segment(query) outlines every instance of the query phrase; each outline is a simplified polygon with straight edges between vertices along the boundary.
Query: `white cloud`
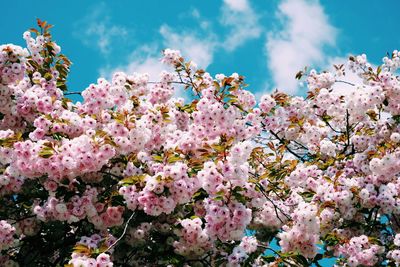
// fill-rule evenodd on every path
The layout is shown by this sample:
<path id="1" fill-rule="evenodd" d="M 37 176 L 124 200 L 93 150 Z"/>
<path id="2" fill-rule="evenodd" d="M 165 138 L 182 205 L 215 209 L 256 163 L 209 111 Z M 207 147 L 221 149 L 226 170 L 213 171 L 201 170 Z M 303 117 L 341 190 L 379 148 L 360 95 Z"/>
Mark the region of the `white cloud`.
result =
<path id="1" fill-rule="evenodd" d="M 114 73 L 120 71 L 124 72 L 130 75 L 136 72 L 136 73 L 145 74 L 145 73 L 149 74 L 149 81 L 156 82 L 160 80 L 159 77 L 162 71 L 174 71 L 172 67 L 168 65 L 162 63 L 160 60 L 162 56 L 161 53 L 155 53 L 160 51 L 156 43 L 151 45 L 144 45 L 140 47 L 136 50 L 129 56 L 130 60 L 128 65 L 123 65 L 116 67 L 108 67 L 100 69 L 100 76 L 105 77 L 110 80 L 113 74 Z M 189 99 L 188 92 L 184 90 L 183 86 L 175 85 L 174 97 L 177 98 L 181 97 L 187 100 Z"/>
<path id="2" fill-rule="evenodd" d="M 224 0 L 224 4 L 222 7 L 222 16 L 220 22 L 222 25 L 230 29 L 226 37 L 222 48 L 228 51 L 232 51 L 243 44 L 249 40 L 254 39 L 259 37 L 262 31 L 261 27 L 259 24 L 259 17 L 254 11 L 246 0 Z"/>
<path id="3" fill-rule="evenodd" d="M 216 48 L 216 43 L 214 40 L 214 36 L 212 33 L 204 36 L 200 36 L 200 33 L 195 33 L 184 30 L 180 32 L 166 25 L 162 25 L 159 30 L 161 38 L 160 42 L 155 42 L 149 45 L 144 45 L 133 51 L 129 57 L 129 63 L 124 66 L 120 66 L 116 68 L 104 68 L 101 70 L 101 74 L 105 74 L 107 72 L 124 71 L 129 74 L 134 72 L 143 73 L 149 73 L 151 80 L 157 81 L 159 77 L 159 73 L 163 70 L 167 70 L 171 71 L 172 69 L 166 65 L 162 64 L 160 60 L 162 56 L 160 51 L 163 49 L 168 48 L 180 50 L 185 59 L 194 61 L 200 68 L 206 68 L 212 62 L 214 53 Z"/>
<path id="4" fill-rule="evenodd" d="M 149 75 L 151 80 L 156 81 L 157 81 L 160 74 L 163 70 L 167 70 L 169 68 L 160 62 L 159 58 L 158 58 L 154 56 L 149 56 L 142 60 L 136 60 L 131 62 L 128 66 L 126 70 L 126 72 L 131 74 L 135 72 L 140 73 L 148 73 Z"/>
<path id="5" fill-rule="evenodd" d="M 85 45 L 92 46 L 94 43 L 99 50 L 101 54 L 108 55 L 111 51 L 113 45 L 120 44 L 127 39 L 130 33 L 128 29 L 122 26 L 118 25 L 114 25 L 111 21 L 111 17 L 109 16 L 106 4 L 103 2 L 97 5 L 91 11 L 88 16 L 85 17 L 76 24 L 76 30 L 74 35 L 82 41 Z"/>
<path id="6" fill-rule="evenodd" d="M 180 50 L 186 60 L 191 60 L 197 64 L 200 68 L 207 68 L 213 61 L 216 51 L 221 50 L 232 51 L 248 40 L 260 36 L 261 28 L 258 23 L 258 17 L 246 0 L 225 0 L 222 7 L 223 13 L 220 22 L 222 26 L 230 29 L 228 35 L 221 41 L 217 43 L 217 36 L 212 28 L 211 22 L 207 19 L 203 18 L 198 9 L 194 8 L 190 11 L 190 16 L 197 21 L 198 28 L 188 28 L 180 29 L 171 27 L 165 24 L 160 26 L 159 31 L 161 39 L 151 45 L 144 45 L 131 53 L 129 64 L 116 67 L 108 66 L 100 70 L 100 74 L 109 78 L 112 72 L 119 71 L 124 71 L 128 73 L 139 72 L 144 72 L 149 73 L 152 80 L 158 80 L 158 74 L 167 67 L 159 61 L 161 55 L 157 53 L 163 49 L 168 48 Z M 85 33 L 87 37 L 91 37 L 97 39 L 97 46 L 103 54 L 109 53 L 110 49 L 113 45 L 114 39 L 124 38 L 130 34 L 126 28 L 109 25 L 109 17 L 103 15 L 107 12 L 105 4 L 100 4 L 89 18 L 85 18 L 85 22 L 88 26 Z M 98 20 L 101 17 L 105 17 L 104 21 Z M 90 39 L 90 43 L 94 42 Z"/>
<path id="7" fill-rule="evenodd" d="M 196 19 L 199 19 L 201 17 L 200 14 L 199 10 L 195 8 L 193 10 L 192 8 L 191 15 L 192 17 Z"/>
<path id="8" fill-rule="evenodd" d="M 248 40 L 259 37 L 261 33 L 261 28 L 258 23 L 258 17 L 246 0 L 225 0 L 222 7 L 223 13 L 220 22 L 222 26 L 228 29 L 228 35 L 218 42 L 217 36 L 212 28 L 211 21 L 203 17 L 197 8 L 191 9 L 190 16 L 197 21 L 198 28 L 174 28 L 165 24 L 160 26 L 159 31 L 160 39 L 150 45 L 143 45 L 132 52 L 126 65 L 114 66 L 109 66 L 101 69 L 99 73 L 109 79 L 115 71 L 123 71 L 129 74 L 134 72 L 143 73 L 149 73 L 151 81 L 158 81 L 160 72 L 164 70 L 172 71 L 165 65 L 160 62 L 161 54 L 158 52 L 163 49 L 168 48 L 180 50 L 185 59 L 194 61 L 201 68 L 207 68 L 213 61 L 215 53 L 220 50 L 224 50 L 230 52 Z M 99 40 L 99 47 L 103 46 L 102 51 L 108 51 L 107 48 L 111 46 L 110 39 Z M 104 33 L 101 25 L 94 24 L 90 34 Z M 120 37 L 130 33 L 115 30 L 115 35 Z"/>
<path id="9" fill-rule="evenodd" d="M 339 95 L 347 96 L 356 91 L 358 86 L 364 86 L 366 90 L 372 90 L 372 87 L 363 83 L 363 79 L 359 77 L 356 73 L 352 72 L 348 67 L 348 57 L 335 57 L 329 59 L 329 62 L 325 69 L 331 71 L 333 74 L 335 71 L 333 65 L 344 64 L 345 68 L 345 75 L 337 78 L 337 82 L 332 86 L 333 93 Z M 376 69 L 376 65 L 372 64 L 372 68 Z"/>
<path id="10" fill-rule="evenodd" d="M 273 31 L 268 33 L 266 49 L 268 60 L 268 64 L 275 86 L 279 89 L 291 93 L 295 93 L 298 87 L 298 84 L 294 77 L 297 72 L 307 65 L 319 65 L 326 64 L 326 56 L 324 53 L 324 47 L 335 45 L 337 29 L 330 24 L 327 16 L 318 1 L 296 0 L 285 0 L 278 6 L 278 17 L 283 24 L 283 29 L 279 31 Z"/>
<path id="11" fill-rule="evenodd" d="M 162 54 L 157 52 L 161 51 L 160 50 L 157 44 L 153 44 L 149 45 L 144 45 L 135 50 L 129 57 L 129 62 L 127 65 L 123 65 L 115 67 L 107 67 L 100 70 L 100 75 L 107 78 L 111 78 L 113 73 L 118 71 L 122 71 L 130 75 L 134 73 L 148 73 L 151 81 L 159 81 L 159 75 L 163 70 L 172 71 L 171 67 L 164 64 L 160 61 Z"/>
<path id="12" fill-rule="evenodd" d="M 249 5 L 247 1 L 248 0 L 224 0 L 224 3 L 231 8 L 231 9 L 236 11 L 243 12 L 247 11 L 249 9 Z"/>
<path id="13" fill-rule="evenodd" d="M 144 45 L 135 50 L 129 57 L 130 59 L 128 64 L 116 67 L 107 67 L 100 70 L 100 75 L 110 78 L 115 71 L 122 71 L 128 74 L 136 73 L 148 73 L 151 81 L 159 81 L 159 75 L 163 70 L 172 71 L 174 70 L 172 68 L 160 62 L 162 56 L 160 51 L 165 48 L 177 49 L 180 50 L 185 59 L 194 61 L 200 68 L 207 68 L 212 61 L 216 47 L 216 43 L 214 40 L 214 36 L 212 33 L 205 36 L 198 36 L 201 34 L 185 31 L 178 32 L 167 25 L 162 25 L 159 30 L 161 37 L 161 42 L 154 43 L 150 45 Z M 187 98 L 187 94 L 183 90 L 182 86 L 176 86 L 175 97 L 180 97 Z"/>
<path id="14" fill-rule="evenodd" d="M 170 27 L 166 25 L 162 25 L 160 28 L 160 33 L 163 39 L 163 46 L 166 48 L 176 49 L 181 51 L 186 60 L 192 60 L 197 63 L 199 67 L 203 68 L 207 68 L 212 62 L 214 53 L 216 48 L 216 43 L 214 40 L 213 34 L 209 34 L 208 36 L 197 36 L 194 32 L 183 31 L 179 33 L 175 31 Z"/>
<path id="15" fill-rule="evenodd" d="M 124 27 L 113 26 L 109 26 L 104 22 L 100 22 L 102 23 L 93 23 L 89 25 L 85 32 L 85 35 L 90 38 L 91 37 L 95 38 L 97 45 L 100 50 L 101 54 L 108 54 L 110 51 L 110 47 L 112 44 L 112 40 L 115 41 L 115 39 L 120 38 L 124 38 L 127 36 L 128 32 Z"/>

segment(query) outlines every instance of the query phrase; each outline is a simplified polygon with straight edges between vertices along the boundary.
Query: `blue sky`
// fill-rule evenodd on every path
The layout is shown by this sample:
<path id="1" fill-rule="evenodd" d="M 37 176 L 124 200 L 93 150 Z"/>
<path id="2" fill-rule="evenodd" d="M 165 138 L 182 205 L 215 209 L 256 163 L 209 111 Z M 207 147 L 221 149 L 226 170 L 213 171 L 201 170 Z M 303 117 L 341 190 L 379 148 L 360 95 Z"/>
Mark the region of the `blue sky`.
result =
<path id="1" fill-rule="evenodd" d="M 379 63 L 381 57 L 399 47 L 400 37 L 397 33 L 397 26 L 400 20 L 395 14 L 400 9 L 400 2 L 393 0 L 382 1 L 276 0 L 252 1 L 248 0 L 158 1 L 154 0 L 140 1 L 119 0 L 115 1 L 42 1 L 9 1 L 2 8 L 0 35 L 0 43 L 13 43 L 23 45 L 22 33 L 35 24 L 35 19 L 40 18 L 54 24 L 53 33 L 55 39 L 62 47 L 63 51 L 74 63 L 70 76 L 69 84 L 70 90 L 77 91 L 83 90 L 100 76 L 110 77 L 114 70 L 124 70 L 128 72 L 150 72 L 154 81 L 158 78 L 156 74 L 162 67 L 158 61 L 161 49 L 168 47 L 181 50 L 186 57 L 192 59 L 213 74 L 237 72 L 245 76 L 251 91 L 258 94 L 270 91 L 276 88 L 294 94 L 302 94 L 305 88 L 300 88 L 294 79 L 295 73 L 306 65 L 318 68 L 326 68 L 333 62 L 343 61 L 350 54 L 366 53 L 375 64 Z"/>

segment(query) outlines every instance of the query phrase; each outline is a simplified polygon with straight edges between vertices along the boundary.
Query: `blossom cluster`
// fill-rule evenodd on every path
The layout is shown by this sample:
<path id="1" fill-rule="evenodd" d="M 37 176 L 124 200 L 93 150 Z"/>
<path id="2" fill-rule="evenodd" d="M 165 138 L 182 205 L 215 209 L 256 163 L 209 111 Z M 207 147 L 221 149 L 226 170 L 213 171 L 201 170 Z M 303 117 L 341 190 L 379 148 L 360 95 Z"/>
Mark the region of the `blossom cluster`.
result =
<path id="1" fill-rule="evenodd" d="M 109 236 L 105 238 L 97 234 L 95 234 L 89 237 L 83 235 L 75 247 L 78 248 L 76 252 L 72 253 L 72 258 L 69 262 L 73 267 L 84 266 L 112 267 L 113 263 L 111 262 L 110 255 L 104 252 L 98 254 L 97 257 L 89 257 L 93 250 L 94 251 L 103 248 L 103 250 L 107 249 L 117 240 L 113 236 Z M 114 250 L 110 249 L 110 253 Z"/>
<path id="2" fill-rule="evenodd" d="M 41 31 L 34 30 L 24 33 L 27 49 L 10 44 L 0 46 L 0 216 L 0 264 L 13 266 L 31 264 L 49 266 L 64 264 L 71 266 L 156 265 L 175 266 L 220 264 L 229 266 L 278 264 L 313 265 L 322 257 L 335 256 L 339 266 L 371 266 L 385 262 L 399 264 L 400 167 L 400 79 L 395 74 L 400 65 L 400 53 L 396 51 L 384 58 L 381 66 L 374 68 L 365 55 L 350 57 L 348 64 L 337 67 L 335 72 L 313 70 L 303 74 L 308 87 L 307 97 L 291 96 L 279 91 L 263 95 L 258 102 L 256 96 L 245 89 L 244 78 L 237 73 L 212 75 L 191 62 L 186 62 L 178 50 L 164 49 L 161 60 L 171 70 L 161 72 L 158 80 L 151 81 L 148 74 L 115 72 L 110 79 L 100 78 L 81 92 L 81 102 L 73 102 L 67 98 L 66 81 L 70 63 L 56 43 L 52 41 L 47 22 L 38 21 Z M 340 86 L 346 70 L 355 72 L 361 79 L 345 94 Z M 189 101 L 174 97 L 177 91 L 185 89 L 193 93 Z M 263 255 L 275 240 L 281 250 L 272 256 Z M 32 254 L 31 246 L 36 247 L 39 253 Z"/>
<path id="3" fill-rule="evenodd" d="M 192 257 L 196 257 L 201 256 L 210 249 L 212 245 L 209 239 L 209 235 L 207 234 L 206 230 L 202 228 L 203 221 L 199 218 L 193 219 L 185 219 L 180 222 L 182 229 L 178 231 L 178 235 L 180 238 L 180 240 L 174 242 L 174 246 L 177 253 L 184 256 L 191 258 Z"/>
<path id="4" fill-rule="evenodd" d="M 365 266 L 374 266 L 378 260 L 378 256 L 383 250 L 379 245 L 371 244 L 367 236 L 364 235 L 360 236 L 351 238 L 349 242 L 345 245 L 340 248 L 340 250 L 344 255 L 349 257 L 347 262 L 350 267 L 354 267 L 362 265 Z"/>
<path id="5" fill-rule="evenodd" d="M 249 254 L 250 254 L 256 251 L 258 243 L 256 238 L 252 236 L 247 236 L 243 237 L 239 245 L 235 247 L 234 248 L 232 252 L 228 257 L 228 262 L 227 266 L 233 267 L 236 266 L 240 266 L 241 263 L 248 258 Z"/>
<path id="6" fill-rule="evenodd" d="M 299 205 L 293 213 L 292 215 L 293 223 L 292 227 L 286 225 L 282 227 L 283 231 L 276 236 L 280 239 L 279 244 L 281 247 L 283 252 L 294 251 L 298 252 L 305 257 L 309 258 L 313 258 L 317 253 L 317 249 L 316 245 L 319 240 L 319 232 L 320 224 L 319 219 L 317 216 L 317 207 L 304 202 L 299 204 Z"/>
<path id="7" fill-rule="evenodd" d="M 14 236 L 16 229 L 6 221 L 5 220 L 1 220 L 0 223 L 0 251 L 3 250 L 5 250 L 12 246 L 15 242 Z"/>

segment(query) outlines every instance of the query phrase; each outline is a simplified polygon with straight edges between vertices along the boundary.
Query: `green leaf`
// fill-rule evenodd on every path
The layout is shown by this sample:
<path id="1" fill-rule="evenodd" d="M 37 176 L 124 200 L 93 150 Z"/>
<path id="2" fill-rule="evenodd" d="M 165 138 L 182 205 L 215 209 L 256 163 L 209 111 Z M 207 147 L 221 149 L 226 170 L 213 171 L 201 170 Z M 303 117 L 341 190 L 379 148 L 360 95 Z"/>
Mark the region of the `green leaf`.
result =
<path id="1" fill-rule="evenodd" d="M 217 152 L 223 152 L 225 149 L 226 148 L 222 145 L 212 145 L 212 148 Z"/>
<path id="2" fill-rule="evenodd" d="M 144 181 L 144 180 L 146 176 L 145 174 L 140 174 L 142 175 L 136 175 L 127 177 L 119 181 L 119 185 L 120 184 L 124 186 L 136 184 Z"/>
<path id="3" fill-rule="evenodd" d="M 54 155 L 54 150 L 50 147 L 45 147 L 40 151 L 39 151 L 38 155 L 43 158 L 49 158 Z"/>
<path id="4" fill-rule="evenodd" d="M 302 266 L 310 266 L 310 264 L 307 259 L 303 256 L 299 254 L 299 255 L 294 256 L 293 258 L 298 262 L 302 264 Z"/>
<path id="5" fill-rule="evenodd" d="M 274 262 L 276 260 L 275 256 L 271 255 L 263 255 L 262 258 L 263 260 L 269 263 Z"/>
<path id="6" fill-rule="evenodd" d="M 154 155 L 152 156 L 154 161 L 162 163 L 163 161 L 164 160 L 162 156 L 158 155 Z"/>
<path id="7" fill-rule="evenodd" d="M 245 189 L 239 186 L 236 186 L 234 189 L 235 192 L 245 191 L 243 190 Z"/>
<path id="8" fill-rule="evenodd" d="M 314 196 L 314 193 L 310 192 L 302 192 L 304 193 L 300 193 L 300 194 L 306 202 L 311 202 Z"/>
<path id="9" fill-rule="evenodd" d="M 223 196 L 218 196 L 213 199 L 216 201 L 222 201 L 223 200 Z"/>
<path id="10" fill-rule="evenodd" d="M 400 122 L 400 115 L 393 115 L 392 118 L 395 122 L 399 124 Z"/>
<path id="11" fill-rule="evenodd" d="M 234 198 L 239 202 L 243 204 L 246 204 L 247 202 L 246 198 L 242 195 L 238 193 L 233 193 Z"/>
<path id="12" fill-rule="evenodd" d="M 177 154 L 170 156 L 168 159 L 168 163 L 169 163 L 171 164 L 181 160 L 181 157 L 178 155 Z"/>
<path id="13" fill-rule="evenodd" d="M 82 244 L 77 244 L 77 245 L 73 247 L 73 252 L 78 254 L 82 254 L 89 255 L 91 254 L 91 249 L 88 247 Z"/>
<path id="14" fill-rule="evenodd" d="M 340 240 L 339 240 L 337 236 L 332 233 L 327 234 L 324 238 L 325 244 L 328 246 L 334 246 L 338 244 Z"/>
<path id="15" fill-rule="evenodd" d="M 208 195 L 204 189 L 199 189 L 192 197 L 193 200 L 196 201 L 206 199 L 204 198 L 208 197 Z"/>
<path id="16" fill-rule="evenodd" d="M 378 76 L 381 72 L 382 70 L 381 64 L 380 67 L 379 65 L 376 72 Z"/>
<path id="17" fill-rule="evenodd" d="M 111 202 L 112 206 L 120 206 L 124 205 L 124 197 L 121 195 L 116 195 L 112 196 Z"/>

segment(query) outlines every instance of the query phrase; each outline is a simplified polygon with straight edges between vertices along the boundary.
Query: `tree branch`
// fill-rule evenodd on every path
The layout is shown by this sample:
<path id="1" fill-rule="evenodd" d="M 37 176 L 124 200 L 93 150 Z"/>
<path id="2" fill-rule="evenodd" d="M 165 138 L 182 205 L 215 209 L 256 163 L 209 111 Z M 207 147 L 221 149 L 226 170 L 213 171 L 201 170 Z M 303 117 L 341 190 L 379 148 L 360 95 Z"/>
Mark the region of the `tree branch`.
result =
<path id="1" fill-rule="evenodd" d="M 299 159 L 300 159 L 303 163 L 304 161 L 303 157 L 298 154 L 295 152 L 290 148 L 289 148 L 288 144 L 286 144 L 285 140 L 279 137 L 274 131 L 270 130 L 270 132 L 273 136 L 279 140 L 281 144 L 285 145 L 286 148 L 288 152 L 289 152 L 293 155 Z"/>
<path id="2" fill-rule="evenodd" d="M 123 232 L 120 237 L 107 248 L 108 249 L 103 252 L 106 252 L 112 249 L 125 235 L 130 222 L 134 216 L 135 214 L 135 212 L 132 212 L 131 216 L 128 219 L 125 225 Z"/>

